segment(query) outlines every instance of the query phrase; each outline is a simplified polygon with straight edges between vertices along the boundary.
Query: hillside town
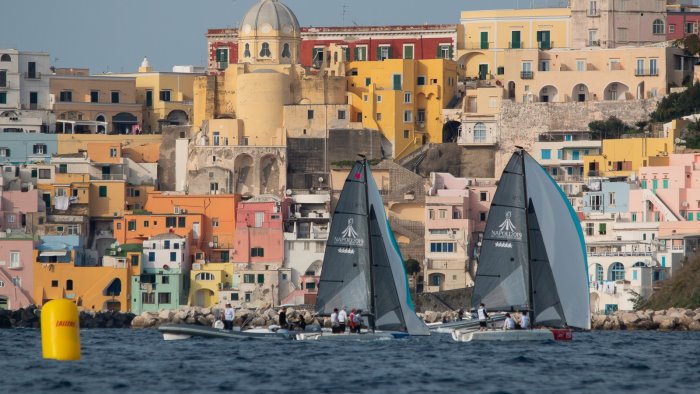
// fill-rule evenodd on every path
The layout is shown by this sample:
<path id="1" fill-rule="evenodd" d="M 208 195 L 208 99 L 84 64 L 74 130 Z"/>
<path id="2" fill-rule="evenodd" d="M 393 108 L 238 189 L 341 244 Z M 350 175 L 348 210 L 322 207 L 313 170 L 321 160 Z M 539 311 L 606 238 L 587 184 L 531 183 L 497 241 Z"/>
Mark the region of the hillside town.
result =
<path id="1" fill-rule="evenodd" d="M 14 310 L 65 298 L 88 310 L 141 313 L 177 309 L 181 306 L 262 308 L 315 304 L 333 209 L 358 153 L 367 156 L 414 293 L 439 293 L 473 286 L 490 203 L 506 163 L 518 146 L 526 149 L 558 184 L 575 211 L 585 238 L 592 312 L 609 314 L 631 310 L 676 275 L 700 245 L 700 124 L 699 7 L 672 0 L 571 0 L 558 8 L 462 11 L 453 24 L 302 27 L 292 8 L 277 0 L 260 0 L 249 9 L 236 29 L 211 27 L 206 33 L 207 66 L 177 65 L 168 71 L 155 70 L 146 58 L 133 58 L 133 72 L 96 74 L 81 66 L 56 68 L 49 53 L 0 47 L 0 309 Z"/>

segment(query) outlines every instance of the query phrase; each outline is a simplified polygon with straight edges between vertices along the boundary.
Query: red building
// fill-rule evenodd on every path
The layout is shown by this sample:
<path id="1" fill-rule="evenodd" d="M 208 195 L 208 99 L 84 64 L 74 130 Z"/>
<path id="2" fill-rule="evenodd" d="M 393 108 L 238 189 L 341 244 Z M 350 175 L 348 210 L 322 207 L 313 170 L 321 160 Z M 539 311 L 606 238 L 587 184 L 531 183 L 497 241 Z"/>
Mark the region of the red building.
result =
<path id="1" fill-rule="evenodd" d="M 445 58 L 454 58 L 454 50 L 457 40 L 457 25 L 403 25 L 401 26 L 364 26 L 342 27 L 307 27 L 301 29 L 301 65 L 310 67 L 320 60 L 322 49 L 333 43 L 347 48 L 346 52 L 349 61 L 362 60 L 374 61 L 386 58 L 426 59 Z M 207 35 L 209 60 L 208 65 L 211 72 L 224 70 L 229 64 L 238 62 L 237 29 L 209 29 Z"/>
<path id="2" fill-rule="evenodd" d="M 691 34 L 699 34 L 698 27 L 700 24 L 700 7 L 693 5 L 677 5 L 669 4 L 667 8 L 666 31 L 667 39 L 672 40 L 679 39 Z"/>

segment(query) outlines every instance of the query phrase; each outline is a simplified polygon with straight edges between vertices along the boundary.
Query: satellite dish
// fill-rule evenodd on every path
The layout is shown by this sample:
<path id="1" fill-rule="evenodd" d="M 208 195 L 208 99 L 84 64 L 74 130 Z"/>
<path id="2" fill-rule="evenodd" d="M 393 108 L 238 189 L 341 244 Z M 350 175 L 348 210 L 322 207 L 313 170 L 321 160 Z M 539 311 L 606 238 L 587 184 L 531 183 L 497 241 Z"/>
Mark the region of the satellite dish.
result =
<path id="1" fill-rule="evenodd" d="M 209 242 L 208 244 L 211 249 L 214 245 L 214 243 L 213 242 Z"/>
<path id="2" fill-rule="evenodd" d="M 117 250 L 118 252 L 122 252 L 122 248 L 120 247 L 118 247 Z"/>
<path id="3" fill-rule="evenodd" d="M 292 195 L 292 191 L 291 189 L 287 189 L 285 192 L 285 193 L 287 196 L 291 196 Z"/>
<path id="4" fill-rule="evenodd" d="M 323 177 L 319 177 L 318 179 L 319 183 L 321 183 L 325 180 L 324 179 Z"/>

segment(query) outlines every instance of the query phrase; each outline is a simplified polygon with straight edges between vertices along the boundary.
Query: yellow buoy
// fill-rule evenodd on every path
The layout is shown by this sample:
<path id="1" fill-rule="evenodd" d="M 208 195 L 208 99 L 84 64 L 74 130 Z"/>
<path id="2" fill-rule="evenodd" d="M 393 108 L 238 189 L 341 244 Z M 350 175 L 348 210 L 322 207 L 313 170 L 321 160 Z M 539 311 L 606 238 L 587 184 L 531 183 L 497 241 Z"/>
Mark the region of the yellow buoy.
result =
<path id="1" fill-rule="evenodd" d="M 70 301 L 65 299 L 51 300 L 43 306 L 41 312 L 41 321 L 42 349 L 44 358 L 60 360 L 80 360 L 79 312 L 76 305 Z"/>

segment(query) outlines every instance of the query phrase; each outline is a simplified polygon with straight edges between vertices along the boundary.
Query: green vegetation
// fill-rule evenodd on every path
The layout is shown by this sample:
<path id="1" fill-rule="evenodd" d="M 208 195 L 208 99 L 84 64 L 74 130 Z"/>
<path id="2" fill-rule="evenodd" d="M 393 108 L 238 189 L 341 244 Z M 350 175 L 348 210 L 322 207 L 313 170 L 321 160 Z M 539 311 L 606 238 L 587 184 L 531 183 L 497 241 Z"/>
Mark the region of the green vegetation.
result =
<path id="1" fill-rule="evenodd" d="M 413 259 L 409 259 L 404 261 L 404 266 L 406 270 L 406 271 L 409 276 L 420 272 L 421 270 L 420 264 L 417 260 Z"/>
<path id="2" fill-rule="evenodd" d="M 137 252 L 141 253 L 143 249 L 143 244 L 126 244 L 120 245 L 117 249 L 109 248 L 105 249 L 104 255 L 107 256 L 121 257 L 125 257 L 127 253 L 132 252 Z M 112 254 L 113 251 L 116 254 Z"/>
<path id="3" fill-rule="evenodd" d="M 657 108 L 650 116 L 651 120 L 655 122 L 666 122 L 696 113 L 700 107 L 700 83 L 697 83 L 680 93 L 672 93 L 662 99 Z"/>
<path id="4" fill-rule="evenodd" d="M 648 124 L 645 122 L 638 122 L 636 126 L 640 129 L 636 129 L 626 124 L 621 120 L 615 116 L 611 116 L 607 120 L 593 121 L 588 124 L 588 126 L 592 133 L 592 138 L 597 140 L 600 139 L 617 139 L 621 138 L 623 134 L 637 133 L 643 130 L 643 129 Z"/>
<path id="5" fill-rule="evenodd" d="M 661 288 L 653 293 L 649 300 L 642 305 L 640 309 L 646 309 L 661 310 L 674 307 L 679 308 L 696 308 L 700 307 L 700 253 L 688 259 L 681 270 L 675 274 L 673 278 L 664 282 Z"/>
<path id="6" fill-rule="evenodd" d="M 356 161 L 349 160 L 346 160 L 342 161 L 332 162 L 331 165 L 335 167 L 342 168 L 350 168 L 354 166 L 355 162 Z M 369 159 L 368 162 L 371 166 L 374 166 L 378 164 L 383 160 L 380 159 Z"/>
<path id="7" fill-rule="evenodd" d="M 687 128 L 688 132 L 685 136 L 685 144 L 686 148 L 693 149 L 700 149 L 700 120 L 696 121 L 693 121 L 688 124 Z"/>

